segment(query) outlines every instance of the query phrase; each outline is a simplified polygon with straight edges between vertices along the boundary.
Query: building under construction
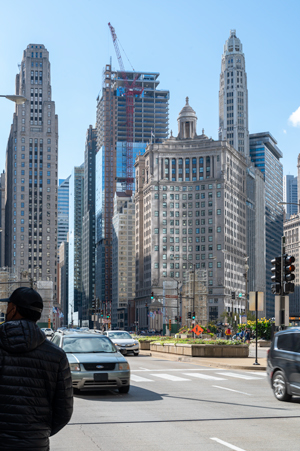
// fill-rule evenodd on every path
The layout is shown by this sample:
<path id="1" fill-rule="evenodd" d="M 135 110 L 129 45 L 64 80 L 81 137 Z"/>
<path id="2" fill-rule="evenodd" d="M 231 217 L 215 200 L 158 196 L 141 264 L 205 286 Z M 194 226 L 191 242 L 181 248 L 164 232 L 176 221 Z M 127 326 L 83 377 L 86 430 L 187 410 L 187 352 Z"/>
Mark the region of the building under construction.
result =
<path id="1" fill-rule="evenodd" d="M 134 176 L 133 183 L 128 183 L 128 174 L 134 174 L 133 166 L 136 155 L 143 154 L 148 143 L 153 142 L 159 143 L 168 137 L 168 115 L 169 91 L 157 89 L 159 84 L 159 73 L 130 71 L 126 72 L 112 70 L 111 65 L 106 65 L 103 75 L 102 95 L 97 98 L 97 145 L 96 168 L 96 252 L 97 256 L 96 275 L 96 294 L 100 301 L 105 304 L 106 312 L 110 312 L 112 295 L 112 223 L 114 195 L 116 191 L 129 191 L 134 190 Z M 134 81 L 133 114 L 129 119 L 126 101 L 127 89 Z M 128 136 L 132 136 L 132 142 L 128 143 Z"/>

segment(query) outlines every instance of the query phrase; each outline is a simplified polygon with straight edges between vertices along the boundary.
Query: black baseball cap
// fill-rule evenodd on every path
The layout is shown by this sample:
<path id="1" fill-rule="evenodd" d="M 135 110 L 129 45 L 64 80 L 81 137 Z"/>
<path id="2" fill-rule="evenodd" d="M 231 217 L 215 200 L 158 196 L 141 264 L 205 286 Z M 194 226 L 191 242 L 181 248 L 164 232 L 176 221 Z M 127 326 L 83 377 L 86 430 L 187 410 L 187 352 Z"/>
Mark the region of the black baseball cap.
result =
<path id="1" fill-rule="evenodd" d="M 14 290 L 14 291 L 9 298 L 1 299 L 0 298 L 0 302 L 7 302 L 7 303 L 11 302 L 17 306 L 22 307 L 26 309 L 33 310 L 41 313 L 43 310 L 43 301 L 39 293 L 33 289 L 28 287 L 21 287 Z"/>

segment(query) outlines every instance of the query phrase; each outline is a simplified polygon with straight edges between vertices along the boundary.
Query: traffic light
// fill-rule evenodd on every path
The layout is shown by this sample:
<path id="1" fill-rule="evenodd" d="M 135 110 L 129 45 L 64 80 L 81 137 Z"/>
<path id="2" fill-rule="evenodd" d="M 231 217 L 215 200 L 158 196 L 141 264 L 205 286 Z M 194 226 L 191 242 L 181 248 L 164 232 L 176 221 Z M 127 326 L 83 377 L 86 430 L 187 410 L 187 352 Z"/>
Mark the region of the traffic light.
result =
<path id="1" fill-rule="evenodd" d="M 194 321 L 195 317 L 195 312 L 193 312 L 192 320 L 193 319 Z"/>
<path id="2" fill-rule="evenodd" d="M 51 320 L 52 319 L 48 318 L 48 328 L 51 328 Z"/>
<path id="3" fill-rule="evenodd" d="M 110 315 L 108 313 L 107 315 L 107 319 L 110 319 Z"/>
<path id="4" fill-rule="evenodd" d="M 188 319 L 191 319 L 191 312 L 188 312 Z"/>
<path id="5" fill-rule="evenodd" d="M 231 299 L 234 300 L 235 300 L 235 292 L 231 292 Z"/>
<path id="6" fill-rule="evenodd" d="M 179 322 L 181 322 L 181 315 L 179 318 Z"/>
<path id="7" fill-rule="evenodd" d="M 171 331 L 171 327 L 173 325 L 171 323 L 171 319 L 169 319 L 169 331 Z"/>
<path id="8" fill-rule="evenodd" d="M 175 321 L 178 322 L 178 316 L 175 316 Z"/>
<path id="9" fill-rule="evenodd" d="M 273 274 L 271 277 L 272 282 L 271 289 L 272 294 L 281 294 L 281 256 L 280 256 L 271 260 L 271 262 L 272 266 L 271 271 Z"/>
<path id="10" fill-rule="evenodd" d="M 155 299 L 154 298 L 154 292 L 151 292 L 151 300 Z"/>
<path id="11" fill-rule="evenodd" d="M 92 302 L 92 309 L 96 309 L 95 308 L 96 303 L 95 305 L 95 299 L 93 299 Z"/>
<path id="12" fill-rule="evenodd" d="M 293 293 L 294 291 L 294 283 L 291 282 L 295 279 L 295 274 L 292 273 L 295 271 L 295 267 L 293 264 L 295 261 L 295 257 L 293 256 L 284 255 L 284 293 L 286 294 Z"/>
<path id="13" fill-rule="evenodd" d="M 103 316 L 103 310 L 102 308 L 100 315 L 102 318 Z"/>

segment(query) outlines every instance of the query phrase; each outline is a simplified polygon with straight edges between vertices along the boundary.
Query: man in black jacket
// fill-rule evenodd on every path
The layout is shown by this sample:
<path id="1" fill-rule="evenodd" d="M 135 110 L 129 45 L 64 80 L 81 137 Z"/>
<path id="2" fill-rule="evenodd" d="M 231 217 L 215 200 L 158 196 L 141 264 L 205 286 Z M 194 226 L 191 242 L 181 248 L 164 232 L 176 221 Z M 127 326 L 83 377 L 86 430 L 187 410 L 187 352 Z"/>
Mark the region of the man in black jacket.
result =
<path id="1" fill-rule="evenodd" d="M 49 437 L 61 430 L 70 420 L 73 410 L 73 395 L 71 375 L 67 358 L 65 352 L 50 342 L 35 323 L 40 319 L 43 308 L 43 302 L 41 297 L 34 289 L 22 287 L 15 290 L 6 302 L 8 302 L 6 320 L 0 327 L 0 450 L 29 451 L 49 451 Z"/>

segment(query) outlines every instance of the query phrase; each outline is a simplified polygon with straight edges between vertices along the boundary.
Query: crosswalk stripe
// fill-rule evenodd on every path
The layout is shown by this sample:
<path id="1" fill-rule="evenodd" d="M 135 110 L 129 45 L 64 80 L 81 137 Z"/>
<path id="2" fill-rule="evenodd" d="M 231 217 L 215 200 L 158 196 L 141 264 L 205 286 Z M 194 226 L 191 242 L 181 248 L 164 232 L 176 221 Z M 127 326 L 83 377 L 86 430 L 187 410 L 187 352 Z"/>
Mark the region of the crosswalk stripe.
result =
<path id="1" fill-rule="evenodd" d="M 265 377 L 267 376 L 267 372 L 261 371 L 247 371 L 247 374 L 257 374 L 255 375 Z"/>
<path id="2" fill-rule="evenodd" d="M 167 380 L 174 381 L 188 381 L 191 379 L 182 378 L 177 376 L 166 374 L 151 374 L 151 376 L 159 377 Z"/>
<path id="3" fill-rule="evenodd" d="M 183 373 L 184 375 L 189 376 L 195 377 L 200 379 L 213 380 L 227 380 L 225 379 L 220 377 L 212 376 L 207 374 L 195 373 Z"/>
<path id="4" fill-rule="evenodd" d="M 153 380 L 142 377 L 135 375 L 131 374 L 130 379 L 132 380 L 130 381 L 139 382 L 153 382 Z"/>
<path id="5" fill-rule="evenodd" d="M 242 374 L 235 373 L 229 372 L 225 372 L 227 373 L 217 373 L 217 374 L 229 377 L 238 378 L 248 380 L 263 380 L 259 377 L 255 377 Z"/>

